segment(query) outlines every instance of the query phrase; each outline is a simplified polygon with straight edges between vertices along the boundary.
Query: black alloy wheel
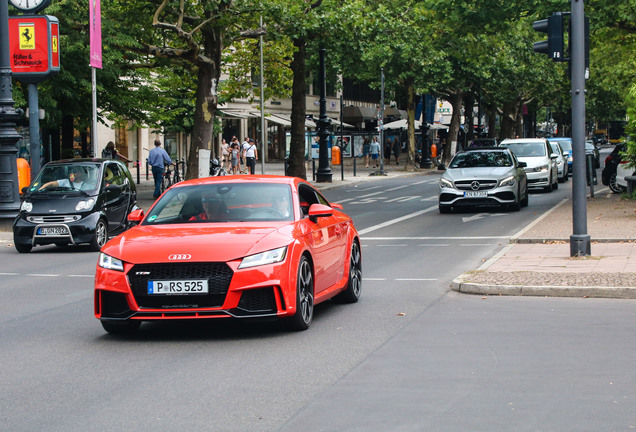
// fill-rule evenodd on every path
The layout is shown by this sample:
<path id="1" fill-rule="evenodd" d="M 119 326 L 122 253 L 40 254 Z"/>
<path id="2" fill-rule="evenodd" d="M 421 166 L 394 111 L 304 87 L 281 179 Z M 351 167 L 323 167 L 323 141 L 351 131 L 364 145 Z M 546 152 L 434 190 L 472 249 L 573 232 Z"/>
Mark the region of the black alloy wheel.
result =
<path id="1" fill-rule="evenodd" d="M 627 190 L 617 183 L 617 174 L 615 173 L 610 176 L 609 180 L 608 185 L 610 189 L 613 193 L 621 193 Z"/>
<path id="2" fill-rule="evenodd" d="M 350 257 L 349 277 L 346 290 L 334 297 L 334 300 L 341 303 L 354 303 L 358 301 L 361 295 L 362 283 L 362 276 L 361 253 L 359 244 L 354 240 L 352 245 Z"/>
<path id="3" fill-rule="evenodd" d="M 310 325 L 313 317 L 314 305 L 314 285 L 312 268 L 307 257 L 303 255 L 300 259 L 297 275 L 296 312 L 293 316 L 289 318 L 289 325 L 292 330 L 299 331 L 306 330 Z"/>

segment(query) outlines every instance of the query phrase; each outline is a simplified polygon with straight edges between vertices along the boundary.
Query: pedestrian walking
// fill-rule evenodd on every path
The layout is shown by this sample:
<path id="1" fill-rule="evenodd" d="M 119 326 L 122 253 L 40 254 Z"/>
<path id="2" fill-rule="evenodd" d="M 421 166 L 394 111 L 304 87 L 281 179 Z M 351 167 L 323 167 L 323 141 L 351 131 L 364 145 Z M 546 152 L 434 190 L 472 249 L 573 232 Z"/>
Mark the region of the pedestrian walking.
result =
<path id="1" fill-rule="evenodd" d="M 118 160 L 122 160 L 126 162 L 131 162 L 131 160 L 121 154 L 116 150 L 114 141 L 109 141 L 106 146 L 102 151 L 102 158 L 107 159 Z"/>
<path id="2" fill-rule="evenodd" d="M 399 159 L 401 152 L 401 144 L 397 137 L 395 137 L 392 148 L 394 157 L 395 157 L 396 165 L 399 165 Z"/>
<path id="3" fill-rule="evenodd" d="M 240 150 L 238 141 L 235 139 L 232 143 L 230 148 L 230 152 L 231 170 L 232 174 L 237 174 L 237 169 L 240 169 L 239 160 L 240 154 Z"/>
<path id="4" fill-rule="evenodd" d="M 371 158 L 375 168 L 379 167 L 379 160 L 381 148 L 379 142 L 377 141 L 377 137 L 373 137 L 373 139 L 370 145 L 370 150 Z"/>
<path id="5" fill-rule="evenodd" d="M 220 152 L 222 160 L 222 165 L 221 165 L 224 170 L 229 170 L 229 145 L 224 138 L 222 141 L 220 147 Z"/>
<path id="6" fill-rule="evenodd" d="M 148 163 L 151 167 L 155 185 L 155 189 L 153 195 L 154 198 L 159 198 L 161 191 L 161 184 L 163 176 L 165 164 L 172 165 L 173 163 L 169 155 L 161 146 L 161 143 L 158 139 L 154 141 L 155 148 L 149 152 Z"/>
<path id="7" fill-rule="evenodd" d="M 245 161 L 246 161 L 246 165 L 249 169 L 249 174 L 255 174 L 255 168 L 256 160 L 258 159 L 258 155 L 256 145 L 253 139 L 250 139 L 247 147 L 244 151 Z"/>
<path id="8" fill-rule="evenodd" d="M 369 139 L 365 138 L 363 142 L 363 155 L 365 163 L 365 168 L 369 168 L 370 145 Z"/>
<path id="9" fill-rule="evenodd" d="M 250 145 L 250 137 L 246 136 L 240 147 L 241 152 L 240 157 L 240 163 L 239 170 L 241 174 L 243 174 L 247 173 L 247 170 L 245 158 L 245 153 L 247 149 Z M 243 169 L 240 169 L 242 165 Z"/>

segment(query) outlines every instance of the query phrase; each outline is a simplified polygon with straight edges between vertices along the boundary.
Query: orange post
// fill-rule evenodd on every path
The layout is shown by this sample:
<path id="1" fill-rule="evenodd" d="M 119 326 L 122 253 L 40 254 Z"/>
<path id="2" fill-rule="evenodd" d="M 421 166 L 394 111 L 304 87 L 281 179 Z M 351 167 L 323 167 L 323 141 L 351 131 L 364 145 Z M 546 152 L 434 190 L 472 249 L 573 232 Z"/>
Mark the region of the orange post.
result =
<path id="1" fill-rule="evenodd" d="M 433 143 L 430 148 L 430 156 L 434 158 L 437 157 L 437 148 L 436 144 Z"/>
<path id="2" fill-rule="evenodd" d="M 339 146 L 333 146 L 332 149 L 332 165 L 340 165 L 341 163 L 341 151 Z"/>
<path id="3" fill-rule="evenodd" d="M 22 189 L 29 186 L 30 182 L 31 174 L 31 169 L 29 164 L 27 160 L 23 158 L 17 158 L 17 168 L 20 194 L 22 194 Z"/>

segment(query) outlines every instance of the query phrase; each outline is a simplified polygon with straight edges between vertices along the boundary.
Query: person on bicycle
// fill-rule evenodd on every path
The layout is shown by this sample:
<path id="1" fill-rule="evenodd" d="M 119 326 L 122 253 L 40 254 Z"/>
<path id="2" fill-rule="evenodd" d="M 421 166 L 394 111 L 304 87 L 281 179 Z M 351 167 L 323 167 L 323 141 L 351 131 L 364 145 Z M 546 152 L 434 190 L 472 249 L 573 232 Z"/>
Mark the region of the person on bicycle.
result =
<path id="1" fill-rule="evenodd" d="M 161 143 L 158 139 L 154 141 L 155 148 L 149 152 L 148 163 L 151 167 L 155 186 L 155 189 L 153 194 L 153 198 L 158 198 L 161 193 L 161 186 L 165 164 L 172 165 L 174 164 L 167 152 L 161 148 Z"/>

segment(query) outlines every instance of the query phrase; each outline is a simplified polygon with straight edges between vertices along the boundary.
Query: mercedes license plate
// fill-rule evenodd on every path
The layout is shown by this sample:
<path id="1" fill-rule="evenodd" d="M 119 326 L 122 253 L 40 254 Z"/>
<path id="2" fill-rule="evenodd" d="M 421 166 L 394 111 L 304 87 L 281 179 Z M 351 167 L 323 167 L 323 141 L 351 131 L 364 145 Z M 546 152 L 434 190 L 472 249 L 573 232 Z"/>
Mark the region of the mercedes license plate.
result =
<path id="1" fill-rule="evenodd" d="M 47 236 L 67 236 L 68 232 L 67 228 L 63 226 L 58 226 L 60 227 L 42 227 L 38 228 L 37 233 L 38 235 Z"/>
<path id="2" fill-rule="evenodd" d="M 178 295 L 201 294 L 208 294 L 208 279 L 202 280 L 172 280 L 148 281 L 148 295 Z"/>
<path id="3" fill-rule="evenodd" d="M 481 198 L 489 196 L 487 195 L 489 194 L 485 191 L 466 191 L 464 194 L 465 197 L 470 198 Z"/>

